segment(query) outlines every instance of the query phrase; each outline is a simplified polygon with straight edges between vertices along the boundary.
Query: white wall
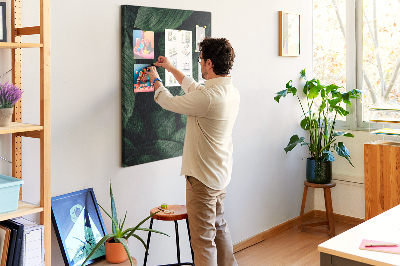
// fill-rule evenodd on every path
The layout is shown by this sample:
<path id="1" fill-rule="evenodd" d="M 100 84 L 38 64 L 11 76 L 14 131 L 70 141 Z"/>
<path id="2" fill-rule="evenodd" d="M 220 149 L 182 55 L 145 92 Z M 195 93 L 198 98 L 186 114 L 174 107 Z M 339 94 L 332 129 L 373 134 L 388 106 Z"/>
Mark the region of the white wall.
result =
<path id="1" fill-rule="evenodd" d="M 207 11 L 212 12 L 212 37 L 227 37 L 235 49 L 237 56 L 232 77 L 241 94 L 240 112 L 233 132 L 234 150 L 234 164 L 232 181 L 228 188 L 226 203 L 226 216 L 231 228 L 233 241 L 236 243 L 299 215 L 304 182 L 306 148 L 298 148 L 286 155 L 283 149 L 294 132 L 299 132 L 300 110 L 296 99 L 290 96 L 279 104 L 273 100 L 275 92 L 284 89 L 286 82 L 292 78 L 296 84 L 300 69 L 307 68 L 311 74 L 312 64 L 312 0 L 255 1 L 217 1 L 205 0 L 200 2 L 179 0 L 175 1 L 150 0 L 144 1 L 125 1 L 87 0 L 83 1 L 51 1 L 52 131 L 52 197 L 93 186 L 99 204 L 109 207 L 108 183 L 112 181 L 119 216 L 128 210 L 127 225 L 134 225 L 147 215 L 151 208 L 165 202 L 172 204 L 185 204 L 185 180 L 180 175 L 181 157 L 125 168 L 121 168 L 121 131 L 120 34 L 120 5 L 125 4 Z M 287 58 L 278 56 L 278 10 L 301 13 L 302 56 Z M 36 183 L 38 176 L 38 141 L 29 139 L 24 141 L 24 199 L 36 202 L 38 197 Z M 38 122 L 38 70 L 27 64 L 23 69 L 24 107 L 23 122 Z M 175 253 L 172 223 L 156 222 L 155 227 L 172 235 L 171 238 L 156 236 L 152 239 L 149 265 L 175 262 Z M 30 12 L 38 1 L 23 2 L 26 27 L 38 22 L 37 12 L 32 18 Z M 130 250 L 139 263 L 143 262 L 144 249 L 139 242 L 131 239 Z M 52 265 L 61 265 L 63 260 L 53 232 Z M 7 69 L 10 51 L 0 51 L 0 70 Z M 24 52 L 23 59 L 37 65 L 38 51 Z M 190 259 L 188 246 L 186 241 L 181 244 L 184 260 Z M 2 141 L 2 151 L 9 154 L 9 145 Z M 313 197 L 308 200 L 308 210 L 313 207 Z M 185 227 L 181 226 L 181 237 L 185 237 Z M 110 232 L 110 222 L 105 218 L 106 227 Z"/>

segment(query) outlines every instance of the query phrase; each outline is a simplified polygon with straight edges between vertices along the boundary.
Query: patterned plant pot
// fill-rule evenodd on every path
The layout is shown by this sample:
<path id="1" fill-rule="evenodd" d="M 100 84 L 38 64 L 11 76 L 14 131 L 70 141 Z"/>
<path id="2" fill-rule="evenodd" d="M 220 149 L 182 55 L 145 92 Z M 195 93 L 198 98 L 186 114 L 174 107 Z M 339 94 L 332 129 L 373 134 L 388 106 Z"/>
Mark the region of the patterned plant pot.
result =
<path id="1" fill-rule="evenodd" d="M 330 161 L 325 161 L 315 160 L 312 158 L 307 158 L 306 173 L 306 180 L 311 183 L 323 184 L 327 184 L 331 182 L 332 180 L 332 162 Z"/>
<path id="2" fill-rule="evenodd" d="M 6 127 L 10 125 L 12 119 L 13 109 L 15 108 L 1 108 L 0 111 L 0 127 Z"/>

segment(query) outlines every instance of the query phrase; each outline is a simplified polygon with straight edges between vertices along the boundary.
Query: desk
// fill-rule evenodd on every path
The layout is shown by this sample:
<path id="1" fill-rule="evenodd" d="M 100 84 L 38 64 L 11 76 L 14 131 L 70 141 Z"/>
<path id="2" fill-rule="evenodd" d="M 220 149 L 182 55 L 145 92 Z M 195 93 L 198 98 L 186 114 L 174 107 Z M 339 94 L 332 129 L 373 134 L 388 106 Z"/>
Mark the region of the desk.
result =
<path id="1" fill-rule="evenodd" d="M 321 266 L 330 265 L 383 265 L 400 265 L 400 254 L 391 254 L 387 253 L 363 250 L 358 249 L 362 240 L 366 239 L 400 243 L 400 205 L 399 205 L 378 215 L 341 234 L 326 241 L 318 246 L 318 251 L 320 252 Z"/>

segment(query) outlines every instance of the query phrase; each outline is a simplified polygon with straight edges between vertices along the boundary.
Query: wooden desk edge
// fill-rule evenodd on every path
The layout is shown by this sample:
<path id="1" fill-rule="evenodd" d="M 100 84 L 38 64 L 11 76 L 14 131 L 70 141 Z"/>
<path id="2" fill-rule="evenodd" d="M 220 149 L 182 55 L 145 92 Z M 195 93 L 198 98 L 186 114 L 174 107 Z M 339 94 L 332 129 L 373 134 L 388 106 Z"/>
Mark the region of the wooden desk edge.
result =
<path id="1" fill-rule="evenodd" d="M 386 265 L 392 266 L 394 265 L 378 261 L 371 259 L 366 258 L 351 254 L 346 253 L 344 252 L 338 251 L 323 247 L 319 246 L 318 245 L 318 250 L 320 253 L 324 253 L 326 254 L 344 258 L 355 261 L 370 264 L 379 266 L 382 265 L 388 266 Z M 372 252 L 374 251 L 369 251 Z"/>

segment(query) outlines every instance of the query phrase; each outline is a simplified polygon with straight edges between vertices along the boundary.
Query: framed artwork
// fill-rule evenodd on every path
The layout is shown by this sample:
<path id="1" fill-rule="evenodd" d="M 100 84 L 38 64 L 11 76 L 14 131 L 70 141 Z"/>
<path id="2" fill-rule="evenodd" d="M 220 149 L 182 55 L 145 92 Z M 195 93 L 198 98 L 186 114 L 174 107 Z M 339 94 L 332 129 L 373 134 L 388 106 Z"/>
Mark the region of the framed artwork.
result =
<path id="1" fill-rule="evenodd" d="M 281 11 L 279 11 L 279 56 L 300 56 L 300 14 L 292 13 Z"/>
<path id="2" fill-rule="evenodd" d="M 107 234 L 96 200 L 92 187 L 87 189 L 51 198 L 52 219 L 53 225 L 65 264 L 67 266 L 80 266 L 101 238 Z M 103 245 L 85 265 L 88 265 L 100 259 L 105 258 L 105 249 Z"/>
<path id="3" fill-rule="evenodd" d="M 7 40 L 6 22 L 6 2 L 0 2 L 0 42 L 6 42 Z"/>

